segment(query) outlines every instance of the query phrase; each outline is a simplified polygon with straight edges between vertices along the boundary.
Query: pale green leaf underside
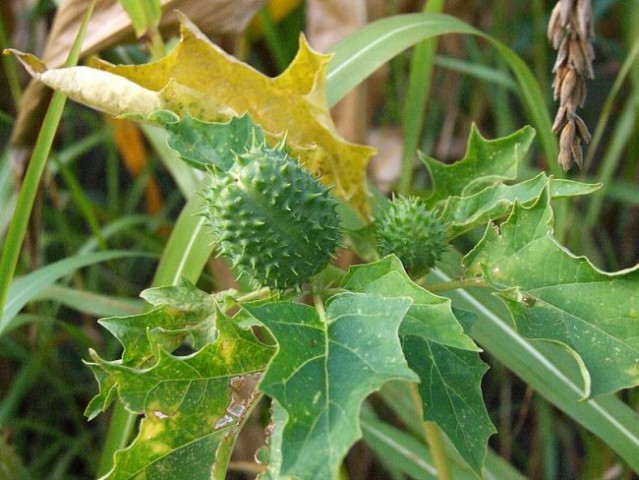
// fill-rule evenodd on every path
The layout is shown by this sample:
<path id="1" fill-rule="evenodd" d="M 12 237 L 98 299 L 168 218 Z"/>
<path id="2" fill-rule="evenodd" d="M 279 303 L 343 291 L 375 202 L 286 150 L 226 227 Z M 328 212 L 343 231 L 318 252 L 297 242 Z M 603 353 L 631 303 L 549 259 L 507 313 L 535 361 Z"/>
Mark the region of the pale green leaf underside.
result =
<path id="1" fill-rule="evenodd" d="M 536 201 L 546 187 L 549 186 L 551 197 L 556 198 L 590 194 L 601 187 L 597 184 L 586 184 L 569 180 L 550 178 L 542 172 L 535 177 L 517 184 L 507 185 L 500 183 L 491 185 L 476 193 L 466 196 L 452 196 L 442 201 L 443 209 L 440 218 L 448 224 L 449 237 L 455 237 L 477 226 L 485 225 L 488 221 L 506 216 L 512 209 L 513 203 L 518 202 L 527 206 Z"/>
<path id="2" fill-rule="evenodd" d="M 391 255 L 373 263 L 351 267 L 343 282 L 342 287 L 349 290 L 365 293 L 374 293 L 388 298 L 409 297 L 413 302 L 408 311 L 401 328 L 402 335 L 409 334 L 420 335 L 438 343 L 456 348 L 474 351 L 480 351 L 475 343 L 464 333 L 463 329 L 452 312 L 450 300 L 433 294 L 414 283 L 407 275 L 401 263 L 397 257 Z"/>
<path id="3" fill-rule="evenodd" d="M 253 123 L 248 114 L 233 118 L 225 123 L 205 122 L 189 116 L 180 119 L 177 115 L 167 111 L 154 113 L 151 119 L 161 124 L 167 130 L 167 138 L 169 146 L 177 152 L 182 159 L 197 169 L 204 170 L 215 168 L 222 171 L 226 171 L 232 166 L 234 154 L 243 154 L 252 143 L 262 144 L 265 140 L 262 129 L 258 127 Z"/>

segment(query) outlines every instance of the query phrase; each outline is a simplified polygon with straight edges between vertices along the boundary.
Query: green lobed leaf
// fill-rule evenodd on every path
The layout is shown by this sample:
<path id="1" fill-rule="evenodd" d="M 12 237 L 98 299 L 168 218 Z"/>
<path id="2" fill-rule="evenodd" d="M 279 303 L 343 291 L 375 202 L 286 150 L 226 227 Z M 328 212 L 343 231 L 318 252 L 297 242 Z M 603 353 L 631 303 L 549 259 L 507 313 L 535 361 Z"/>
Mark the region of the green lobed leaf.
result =
<path id="1" fill-rule="evenodd" d="M 516 177 L 518 164 L 527 151 L 535 135 L 535 131 L 530 127 L 525 127 L 508 136 L 493 140 L 485 140 L 473 124 L 469 137 L 466 153 L 462 159 L 452 164 L 445 164 L 427 156 L 421 156 L 429 171 L 433 182 L 433 192 L 428 201 L 432 204 L 452 196 L 466 196 L 482 189 L 487 185 L 506 180 L 512 180 Z"/>
<path id="2" fill-rule="evenodd" d="M 417 376 L 408 368 L 400 347 L 397 331 L 411 303 L 409 298 L 387 299 L 375 294 L 341 293 L 331 298 L 321 316 L 316 309 L 305 305 L 287 302 L 276 302 L 258 306 L 244 305 L 245 309 L 268 328 L 277 340 L 279 349 L 263 377 L 259 389 L 278 401 L 287 411 L 288 419 L 282 433 L 280 475 L 302 478 L 336 479 L 341 462 L 350 447 L 361 435 L 359 412 L 362 403 L 369 394 L 377 390 L 387 381 L 393 379 L 417 380 Z"/>
<path id="3" fill-rule="evenodd" d="M 442 201 L 443 209 L 440 218 L 448 224 L 448 233 L 450 237 L 454 237 L 480 225 L 485 225 L 488 221 L 502 217 L 510 213 L 515 202 L 525 205 L 535 202 L 544 189 L 549 185 L 551 197 L 556 198 L 589 194 L 600 188 L 601 184 L 586 184 L 574 181 L 546 177 L 546 173 L 542 172 L 535 177 L 525 181 L 511 185 L 500 183 L 491 185 L 478 192 L 469 195 L 459 196 L 452 196 Z"/>
<path id="4" fill-rule="evenodd" d="M 343 288 L 372 293 L 377 293 L 387 298 L 410 297 L 413 301 L 399 331 L 408 364 L 420 377 L 419 388 L 423 403 L 424 419 L 435 421 L 448 436 L 460 454 L 478 475 L 481 471 L 486 454 L 488 439 L 495 431 L 486 410 L 481 391 L 481 379 L 487 368 L 478 355 L 479 348 L 464 332 L 451 308 L 450 300 L 430 293 L 412 282 L 395 256 L 389 256 L 378 262 L 351 268 L 344 281 Z"/>
<path id="5" fill-rule="evenodd" d="M 342 282 L 342 287 L 348 290 L 363 293 L 373 293 L 389 298 L 410 297 L 412 303 L 402 324 L 400 333 L 404 334 L 419 335 L 426 337 L 441 344 L 465 350 L 476 351 L 481 351 L 469 336 L 465 334 L 462 327 L 454 316 L 449 299 L 432 294 L 412 281 L 405 271 L 399 259 L 395 255 L 390 255 L 376 262 L 351 267 Z"/>
<path id="6" fill-rule="evenodd" d="M 232 165 L 234 153 L 243 153 L 252 142 L 265 143 L 265 138 L 262 129 L 253 122 L 248 114 L 233 118 L 225 123 L 204 122 L 187 115 L 181 119 L 170 111 L 159 111 L 152 115 L 150 119 L 160 124 L 166 129 L 169 146 L 176 151 L 182 159 L 197 169 L 204 170 L 213 167 L 222 171 L 227 171 Z"/>
<path id="7" fill-rule="evenodd" d="M 176 285 L 148 289 L 142 292 L 141 296 L 157 308 L 135 315 L 105 318 L 98 321 L 121 342 L 124 348 L 120 363 L 125 366 L 139 369 L 157 363 L 156 353 L 159 347 L 172 351 L 188 340 L 192 347 L 199 349 L 215 340 L 217 333 L 216 329 L 217 305 L 215 297 L 202 292 L 184 278 L 180 278 Z M 116 384 L 113 377 L 108 375 L 97 364 L 87 364 L 92 370 L 100 388 L 98 395 L 90 402 L 86 410 L 86 415 L 91 419 L 107 408 L 115 398 L 114 391 Z"/>
<path id="8" fill-rule="evenodd" d="M 190 478 L 211 478 L 211 471 L 215 468 L 218 475 L 214 478 L 224 478 L 220 472 L 225 472 L 232 445 L 239 432 L 239 428 L 257 398 L 255 388 L 263 371 L 273 354 L 273 349 L 258 342 L 251 332 L 240 329 L 231 319 L 218 312 L 217 319 L 218 339 L 192 354 L 184 356 L 173 355 L 160 346 L 153 346 L 155 364 L 145 368 L 130 367 L 119 361 L 107 362 L 92 351 L 94 363 L 89 365 L 110 396 L 115 388 L 128 411 L 144 414 L 137 437 L 129 447 L 116 453 L 114 469 L 106 477 L 112 479 L 127 479 L 141 475 L 146 478 L 163 479 L 181 478 L 187 468 Z M 156 322 L 151 311 L 149 318 L 137 318 L 140 323 L 147 322 L 147 329 L 153 329 Z"/>
<path id="9" fill-rule="evenodd" d="M 216 305 L 214 299 L 201 292 L 202 298 L 196 298 L 194 294 L 195 287 L 186 280 L 181 279 L 178 285 L 147 290 L 142 293 L 143 298 L 147 297 L 157 308 L 141 314 L 123 317 L 112 317 L 99 320 L 99 323 L 113 334 L 123 346 L 122 363 L 127 366 L 139 367 L 148 361 L 152 361 L 158 345 L 170 351 L 182 344 L 187 336 L 204 332 L 207 338 L 213 338 L 215 330 Z"/>
<path id="10" fill-rule="evenodd" d="M 465 325 L 466 330 L 489 353 L 567 415 L 599 437 L 634 469 L 639 471 L 639 420 L 635 412 L 617 396 L 605 395 L 584 400 L 583 379 L 573 357 L 555 343 L 526 339 L 512 327 L 512 319 L 503 303 L 490 293 L 490 288 L 472 288 L 450 290 L 445 293 L 455 304 L 472 311 L 477 315 L 476 321 Z M 461 264 L 462 257 L 451 250 L 436 269 L 431 270 L 429 280 L 435 282 L 454 282 L 463 275 Z M 511 478 L 507 476 L 497 476 L 494 478 Z"/>
<path id="11" fill-rule="evenodd" d="M 528 338 L 562 343 L 578 355 L 586 369 L 582 372 L 586 386 L 586 396 L 603 394 L 639 385 L 639 267 L 610 274 L 597 269 L 586 258 L 573 255 L 558 243 L 552 235 L 553 214 L 549 204 L 549 195 L 546 189 L 535 204 L 529 207 L 516 204 L 508 220 L 498 229 L 488 228 L 482 240 L 463 260 L 468 267 L 466 277 L 482 276 L 502 290 L 499 296 L 509 309 L 519 333 Z"/>
<path id="12" fill-rule="evenodd" d="M 410 367 L 420 376 L 421 382 L 419 388 L 424 407 L 424 420 L 435 421 L 447 435 L 461 456 L 479 476 L 483 468 L 488 446 L 488 438 L 497 432 L 490 419 L 482 397 L 481 381 L 488 368 L 481 360 L 478 353 L 446 346 L 417 335 L 404 335 L 402 345 Z"/>

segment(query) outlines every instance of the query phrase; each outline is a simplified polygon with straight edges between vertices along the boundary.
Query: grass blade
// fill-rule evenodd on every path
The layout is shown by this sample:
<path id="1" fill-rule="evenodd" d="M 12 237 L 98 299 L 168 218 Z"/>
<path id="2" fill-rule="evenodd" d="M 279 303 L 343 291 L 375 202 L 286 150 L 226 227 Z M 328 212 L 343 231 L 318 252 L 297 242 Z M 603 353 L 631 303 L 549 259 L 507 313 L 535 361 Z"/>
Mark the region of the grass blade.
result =
<path id="1" fill-rule="evenodd" d="M 401 172 L 398 187 L 398 192 L 405 195 L 409 193 L 412 182 L 413 167 L 424 122 L 425 106 L 430 91 L 437 44 L 436 38 L 419 43 L 414 49 L 410 74 L 407 97 L 405 101 L 402 122 L 404 137 L 401 164 Z M 444 4 L 443 0 L 428 1 L 424 8 L 424 13 L 441 13 Z"/>
<path id="2" fill-rule="evenodd" d="M 8 230 L 0 263 L 0 311 L 4 311 L 11 282 L 14 275 L 29 220 L 49 153 L 53 142 L 66 100 L 66 96 L 55 91 L 48 109 L 30 161 L 27 169 L 22 187 L 19 194 L 13 218 Z M 73 45 L 65 66 L 75 65 L 79 59 L 82 43 L 95 2 L 92 1 Z M 0 325 L 0 334 L 2 329 Z"/>
<path id="3" fill-rule="evenodd" d="M 494 38 L 455 18 L 442 14 L 423 14 L 398 15 L 373 22 L 337 44 L 331 49 L 336 55 L 329 64 L 327 96 L 329 105 L 333 105 L 348 92 L 385 63 L 406 49 L 424 40 L 447 34 L 462 34 L 479 36 L 489 42 L 497 51 L 510 68 L 519 85 L 519 93 L 533 124 L 537 130 L 543 149 L 553 174 L 558 177 L 564 177 L 563 173 L 554 160 L 557 156 L 558 150 L 557 141 L 551 130 L 552 123 L 545 105 L 545 98 L 531 71 L 523 60 L 505 45 Z"/>
<path id="4" fill-rule="evenodd" d="M 456 291 L 446 294 L 458 304 L 478 314 L 479 318 L 473 325 L 469 333 L 481 346 L 543 396 L 570 417 L 600 438 L 635 470 L 639 472 L 639 422 L 636 413 L 615 396 L 609 395 L 583 400 L 585 390 L 581 376 L 569 355 L 558 347 L 553 348 L 547 344 L 531 341 L 521 336 L 502 318 L 508 318 L 499 301 L 484 290 L 474 289 Z M 452 277 L 440 270 L 435 270 L 431 273 L 441 281 L 450 281 Z"/>
<path id="5" fill-rule="evenodd" d="M 69 257 L 41 268 L 18 279 L 12 283 L 0 321 L 0 337 L 13 328 L 13 320 L 21 309 L 30 301 L 40 294 L 48 287 L 61 278 L 74 272 L 80 268 L 102 262 L 129 257 L 146 255 L 142 253 L 126 251 L 106 251 Z"/>

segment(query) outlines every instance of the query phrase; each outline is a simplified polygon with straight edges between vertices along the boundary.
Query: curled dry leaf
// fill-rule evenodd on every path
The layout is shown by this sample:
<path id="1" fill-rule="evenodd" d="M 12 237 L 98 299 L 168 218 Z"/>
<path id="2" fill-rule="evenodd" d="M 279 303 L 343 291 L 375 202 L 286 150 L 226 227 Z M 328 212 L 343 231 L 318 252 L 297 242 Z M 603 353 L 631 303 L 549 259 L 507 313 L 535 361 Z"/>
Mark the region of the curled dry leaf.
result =
<path id="1" fill-rule="evenodd" d="M 110 73 L 83 66 L 47 70 L 43 62 L 32 55 L 9 49 L 8 51 L 15 55 L 25 67 L 32 77 L 55 90 L 60 90 L 73 100 L 112 115 L 117 115 L 123 112 L 134 112 L 142 114 L 149 114 L 158 109 L 162 108 L 163 104 L 158 94 L 124 78 Z"/>
<path id="2" fill-rule="evenodd" d="M 195 19 L 198 26 L 206 33 L 212 35 L 237 34 L 242 32 L 253 16 L 265 5 L 267 0 L 209 0 L 205 2 L 194 0 L 162 0 L 162 18 L 159 29 L 166 38 L 177 32 L 179 27 L 179 19 L 174 10 L 180 10 L 186 15 Z M 88 27 L 81 55 L 85 57 L 124 42 L 136 40 L 130 18 L 117 0 L 98 0 Z M 63 64 L 74 40 L 87 8 L 88 0 L 65 0 L 58 9 L 41 59 L 51 68 L 59 67 Z M 32 82 L 26 90 L 21 108 L 12 133 L 11 144 L 18 147 L 28 147 L 33 144 L 39 128 L 32 128 L 43 116 L 49 93 L 39 82 Z"/>

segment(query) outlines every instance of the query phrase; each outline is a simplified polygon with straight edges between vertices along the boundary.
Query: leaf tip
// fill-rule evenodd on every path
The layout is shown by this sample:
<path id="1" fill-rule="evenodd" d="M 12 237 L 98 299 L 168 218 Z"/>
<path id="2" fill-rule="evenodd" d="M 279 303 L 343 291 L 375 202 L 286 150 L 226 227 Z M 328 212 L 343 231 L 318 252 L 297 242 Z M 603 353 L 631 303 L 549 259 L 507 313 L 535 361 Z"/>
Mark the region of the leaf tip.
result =
<path id="1" fill-rule="evenodd" d="M 43 73 L 47 71 L 47 67 L 40 59 L 33 55 L 28 53 L 24 53 L 18 50 L 9 48 L 3 50 L 3 54 L 8 56 L 13 55 L 25 68 L 31 76 L 37 78 Z"/>

